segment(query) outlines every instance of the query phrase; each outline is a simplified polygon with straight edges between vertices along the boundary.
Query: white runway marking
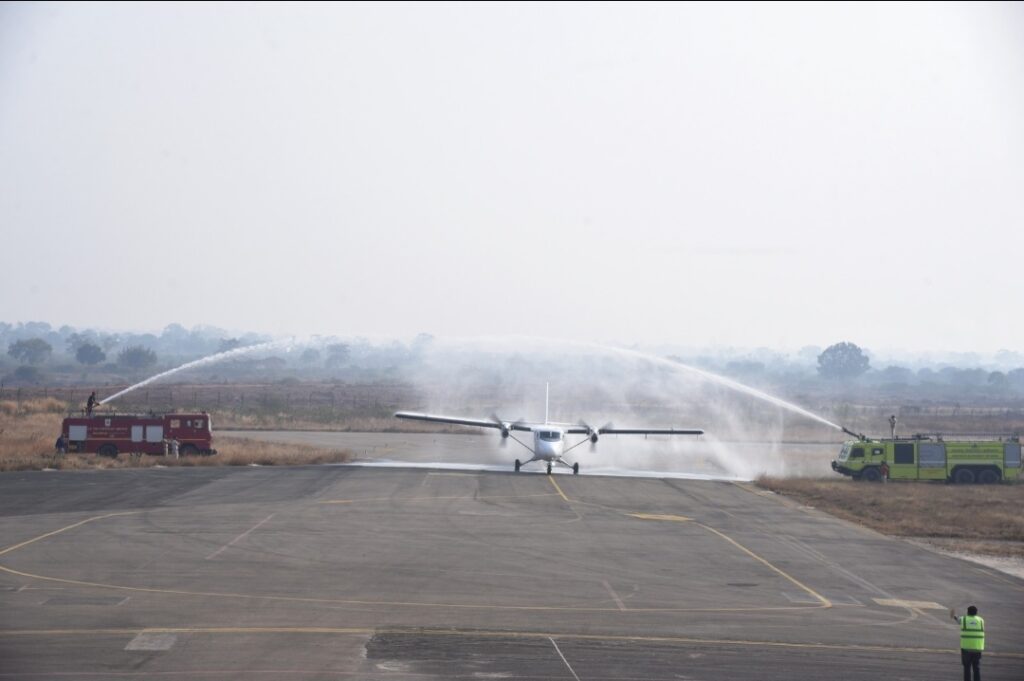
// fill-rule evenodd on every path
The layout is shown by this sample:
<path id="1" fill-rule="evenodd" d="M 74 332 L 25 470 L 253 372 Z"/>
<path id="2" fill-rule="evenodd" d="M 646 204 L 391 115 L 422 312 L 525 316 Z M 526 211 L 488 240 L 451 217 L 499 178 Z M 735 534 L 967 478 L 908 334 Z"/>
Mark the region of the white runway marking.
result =
<path id="1" fill-rule="evenodd" d="M 125 648 L 125 650 L 160 651 L 168 650 L 176 643 L 177 635 L 165 633 L 150 633 L 142 632 L 130 641 Z"/>
<path id="2" fill-rule="evenodd" d="M 562 653 L 553 638 L 548 637 L 550 641 L 554 647 L 556 651 L 571 673 L 576 681 L 580 681 L 579 677 L 575 672 Z"/>
<path id="3" fill-rule="evenodd" d="M 602 580 L 602 585 L 604 586 L 615 602 L 620 610 L 624 611 L 627 610 L 622 601 L 617 594 L 606 580 Z"/>
<path id="4" fill-rule="evenodd" d="M 254 526 L 236 537 L 216 551 L 205 557 L 205 559 L 209 560 L 215 557 L 228 548 L 237 542 L 242 539 L 268 521 L 277 514 L 271 514 Z"/>
<path id="5" fill-rule="evenodd" d="M 908 608 L 913 609 L 931 609 L 946 610 L 945 606 L 932 601 L 917 601 L 897 599 L 886 599 L 872 598 L 878 605 L 887 606 Z"/>

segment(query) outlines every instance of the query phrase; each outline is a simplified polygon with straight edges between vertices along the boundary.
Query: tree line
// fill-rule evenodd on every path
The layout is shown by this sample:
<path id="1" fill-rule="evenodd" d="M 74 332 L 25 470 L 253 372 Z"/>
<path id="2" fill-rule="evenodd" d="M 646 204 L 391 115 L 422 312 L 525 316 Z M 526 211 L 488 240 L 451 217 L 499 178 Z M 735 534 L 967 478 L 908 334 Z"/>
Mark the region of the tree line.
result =
<path id="1" fill-rule="evenodd" d="M 56 329 L 38 321 L 15 325 L 0 322 L 0 349 L 6 345 L 6 355 L 0 355 L 0 382 L 41 383 L 44 379 L 75 383 L 75 365 L 82 377 L 103 375 L 112 380 L 139 376 L 213 354 L 233 350 L 269 340 L 255 334 L 231 335 L 219 329 L 201 327 L 188 330 L 177 324 L 168 325 L 160 334 L 108 333 L 64 327 Z M 993 370 L 972 366 L 931 365 L 915 369 L 894 364 L 873 367 L 869 353 L 854 343 L 843 340 L 824 349 L 806 347 L 794 356 L 762 349 L 737 358 L 724 349 L 710 356 L 670 357 L 759 387 L 787 391 L 835 392 L 858 386 L 891 392 L 904 386 L 945 399 L 957 390 L 978 395 L 1024 394 L 1024 357 L 1003 353 L 1000 365 L 1019 362 L 1017 369 Z M 401 379 L 403 371 L 415 367 L 433 340 L 429 334 L 421 334 L 410 343 L 343 342 L 320 339 L 315 345 L 299 349 L 286 356 L 242 357 L 214 366 L 205 375 L 205 380 L 231 380 L 246 378 L 263 380 L 334 379 L 359 380 Z"/>

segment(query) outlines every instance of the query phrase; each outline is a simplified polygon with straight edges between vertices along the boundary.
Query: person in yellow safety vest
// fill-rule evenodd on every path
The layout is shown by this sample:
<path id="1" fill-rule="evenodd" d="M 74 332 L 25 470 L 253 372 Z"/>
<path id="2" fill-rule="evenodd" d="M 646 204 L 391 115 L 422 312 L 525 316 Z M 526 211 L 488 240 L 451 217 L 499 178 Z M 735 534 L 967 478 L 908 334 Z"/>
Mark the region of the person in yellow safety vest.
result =
<path id="1" fill-rule="evenodd" d="M 985 634 L 984 620 L 977 615 L 978 611 L 976 606 L 970 605 L 967 610 L 967 616 L 957 617 L 954 610 L 950 611 L 951 617 L 960 625 L 960 636 L 961 658 L 964 671 L 964 681 L 971 681 L 971 670 L 973 670 L 973 681 L 980 681 L 980 662 L 984 648 Z"/>

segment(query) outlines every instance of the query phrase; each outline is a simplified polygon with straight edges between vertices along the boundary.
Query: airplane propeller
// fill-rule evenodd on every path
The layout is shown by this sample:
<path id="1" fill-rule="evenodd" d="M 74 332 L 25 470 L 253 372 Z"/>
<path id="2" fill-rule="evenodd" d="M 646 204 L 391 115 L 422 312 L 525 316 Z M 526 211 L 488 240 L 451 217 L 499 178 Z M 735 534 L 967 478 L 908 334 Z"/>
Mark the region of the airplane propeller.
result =
<path id="1" fill-rule="evenodd" d="M 492 421 L 500 426 L 501 437 L 500 446 L 505 447 L 510 436 L 510 431 L 512 426 L 523 421 L 522 417 L 513 422 L 507 422 L 500 418 L 496 413 L 492 413 L 490 417 L 491 421 Z"/>
<path id="2" fill-rule="evenodd" d="M 502 420 L 496 413 L 491 413 L 490 418 L 491 420 L 500 426 L 501 439 L 500 444 L 503 448 L 507 445 L 507 441 L 510 434 L 509 426 L 510 424 Z"/>
<path id="3" fill-rule="evenodd" d="M 613 424 L 609 422 L 596 430 L 584 421 L 580 421 L 580 425 L 587 429 L 587 435 L 590 442 L 589 450 L 593 453 L 596 449 L 596 445 L 599 439 L 600 434 L 605 430 L 613 428 Z"/>

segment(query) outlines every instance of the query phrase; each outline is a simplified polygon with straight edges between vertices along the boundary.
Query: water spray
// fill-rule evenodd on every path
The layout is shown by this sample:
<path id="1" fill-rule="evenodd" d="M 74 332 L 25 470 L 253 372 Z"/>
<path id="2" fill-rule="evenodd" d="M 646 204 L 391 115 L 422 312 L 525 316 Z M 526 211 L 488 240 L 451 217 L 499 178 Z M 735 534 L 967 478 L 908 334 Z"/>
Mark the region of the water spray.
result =
<path id="1" fill-rule="evenodd" d="M 294 338 L 280 341 L 273 341 L 226 351 L 195 360 L 153 376 L 120 391 L 98 402 L 98 405 L 103 405 L 128 393 L 154 382 L 185 370 L 243 356 L 255 352 L 280 348 L 290 349 L 295 343 Z"/>
<path id="2" fill-rule="evenodd" d="M 607 346 L 596 343 L 546 339 L 538 337 L 521 336 L 515 338 L 520 342 L 516 350 L 521 351 L 523 345 L 530 344 L 549 347 L 555 343 L 572 348 L 598 353 L 616 355 L 640 361 L 693 375 L 707 382 L 714 383 L 765 402 L 820 423 L 836 430 L 843 431 L 843 427 L 797 405 L 727 377 L 677 361 L 633 350 Z M 506 341 L 509 339 L 483 338 L 451 338 L 438 340 L 447 344 L 450 350 L 457 350 L 466 345 L 479 345 L 490 342 Z"/>
<path id="3" fill-rule="evenodd" d="M 655 356 L 632 350 L 608 347 L 595 344 L 581 343 L 582 346 L 606 352 L 611 352 L 632 357 L 677 370 L 681 370 L 697 376 L 706 381 L 718 384 L 733 390 L 772 404 L 781 408 L 803 416 L 838 430 L 845 430 L 843 427 L 792 403 L 732 379 L 677 361 Z"/>
<path id="4" fill-rule="evenodd" d="M 429 398 L 450 403 L 457 384 L 468 390 L 466 398 L 477 398 L 491 390 L 505 391 L 522 389 L 524 377 L 531 388 L 549 379 L 552 369 L 559 371 L 563 362 L 578 380 L 589 380 L 597 386 L 613 376 L 650 377 L 655 383 L 652 387 L 659 393 L 703 384 L 720 386 L 732 393 L 744 395 L 838 431 L 843 431 L 842 426 L 797 405 L 732 379 L 674 360 L 638 351 L 585 342 L 547 339 L 527 336 L 479 338 L 438 338 L 433 346 L 434 354 L 423 367 L 422 381 L 441 379 L 447 390 Z M 699 454 L 691 448 L 685 456 L 698 456 L 699 462 L 709 462 L 745 479 L 774 470 L 779 475 L 783 466 L 778 443 L 769 435 L 770 452 L 765 456 L 750 456 L 744 453 L 745 440 L 731 441 L 724 432 L 702 438 Z M 648 465 L 658 468 L 686 465 L 682 459 L 665 458 L 660 451 L 648 451 L 638 444 L 630 447 L 628 467 L 634 467 L 638 458 L 657 461 Z M 746 431 L 746 424 L 727 409 L 717 414 L 726 432 Z M 538 366 L 526 367 L 519 361 L 509 361 L 504 358 L 521 358 L 525 356 L 536 358 Z M 493 371 L 455 371 L 454 366 L 490 367 Z M 599 458 L 615 466 L 616 457 L 606 450 Z M 673 443 L 668 449 L 680 454 L 684 449 Z M 605 391 L 610 396 L 617 388 L 608 385 Z M 454 401 L 460 406 L 467 402 L 463 399 Z M 584 357 L 593 357 L 594 361 L 580 361 Z M 503 378 L 510 370 L 516 373 Z"/>

